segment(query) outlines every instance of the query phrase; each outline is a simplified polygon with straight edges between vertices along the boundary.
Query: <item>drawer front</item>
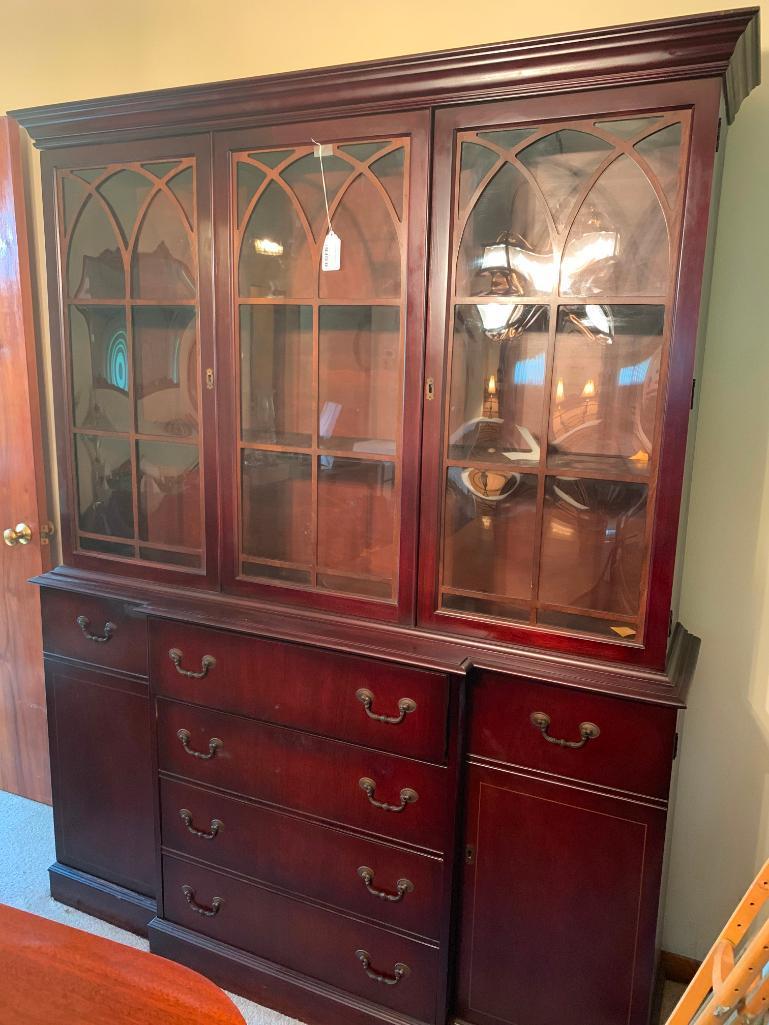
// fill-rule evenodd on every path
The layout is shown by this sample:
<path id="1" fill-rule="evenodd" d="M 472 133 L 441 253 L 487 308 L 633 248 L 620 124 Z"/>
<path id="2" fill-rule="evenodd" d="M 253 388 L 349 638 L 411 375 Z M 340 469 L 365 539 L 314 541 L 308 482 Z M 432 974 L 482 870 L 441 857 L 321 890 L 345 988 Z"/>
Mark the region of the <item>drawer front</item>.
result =
<path id="1" fill-rule="evenodd" d="M 163 861 L 165 919 L 392 1009 L 426 1022 L 434 1021 L 439 980 L 438 951 L 436 947 L 345 916 L 190 863 L 166 856 Z M 367 952 L 370 972 L 394 979 L 395 965 L 407 965 L 407 972 L 393 985 L 386 985 L 368 976 L 358 951 Z"/>
<path id="2" fill-rule="evenodd" d="M 135 612 L 136 606 L 122 601 L 45 588 L 41 592 L 41 604 L 44 651 L 48 654 L 62 656 L 93 664 L 143 676 L 147 676 L 147 618 Z"/>
<path id="3" fill-rule="evenodd" d="M 442 762 L 446 755 L 448 684 L 445 675 L 347 655 L 167 621 L 156 620 L 150 626 L 151 670 L 155 692 L 175 699 L 210 706 L 266 721 L 413 757 Z M 184 675 L 189 671 L 206 674 L 201 677 Z"/>
<path id="4" fill-rule="evenodd" d="M 443 860 L 412 852 L 305 819 L 172 780 L 161 781 L 162 841 L 165 849 L 185 854 L 221 867 L 395 927 L 437 939 L 440 933 Z"/>
<path id="5" fill-rule="evenodd" d="M 472 685 L 469 742 L 468 749 L 471 754 L 626 791 L 661 798 L 668 798 L 675 737 L 676 710 L 488 672 L 480 672 Z M 598 726 L 599 735 L 582 743 L 581 724 Z M 536 712 L 546 716 L 549 722 L 535 725 L 531 718 Z M 575 747 L 549 742 L 547 737 L 581 745 Z"/>
<path id="6" fill-rule="evenodd" d="M 159 699 L 158 704 L 159 767 L 165 771 L 291 809 L 439 851 L 445 850 L 449 811 L 448 774 L 444 768 L 325 739 L 194 706 Z M 401 810 L 393 811 L 377 807 L 373 800 Z M 370 781 L 371 797 L 359 781 Z"/>

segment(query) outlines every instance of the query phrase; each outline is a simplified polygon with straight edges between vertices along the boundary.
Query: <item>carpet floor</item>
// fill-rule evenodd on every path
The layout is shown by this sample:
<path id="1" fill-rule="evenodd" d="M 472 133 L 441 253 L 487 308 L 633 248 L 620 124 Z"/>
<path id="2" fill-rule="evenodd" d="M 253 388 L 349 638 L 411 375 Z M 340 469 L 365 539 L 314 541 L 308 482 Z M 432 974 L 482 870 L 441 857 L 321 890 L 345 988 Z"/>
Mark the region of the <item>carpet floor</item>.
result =
<path id="1" fill-rule="evenodd" d="M 49 895 L 47 869 L 55 860 L 52 815 L 50 807 L 0 791 L 0 902 L 139 949 L 149 949 L 146 940 L 55 901 Z M 298 1025 L 294 1020 L 235 995 L 229 994 L 249 1025 Z M 684 989 L 674 983 L 666 983 L 660 1022 L 665 1022 Z"/>

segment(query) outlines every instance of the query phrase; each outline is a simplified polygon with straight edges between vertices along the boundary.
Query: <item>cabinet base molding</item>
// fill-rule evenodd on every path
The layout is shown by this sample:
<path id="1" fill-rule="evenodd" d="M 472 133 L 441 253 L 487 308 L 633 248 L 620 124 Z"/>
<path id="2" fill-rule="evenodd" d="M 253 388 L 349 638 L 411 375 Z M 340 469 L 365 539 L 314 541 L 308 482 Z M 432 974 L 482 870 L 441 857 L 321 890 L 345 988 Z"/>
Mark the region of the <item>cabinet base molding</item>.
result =
<path id="1" fill-rule="evenodd" d="M 221 987 L 309 1025 L 327 1025 L 332 1021 L 339 1025 L 415 1025 L 415 1019 L 376 1005 L 228 945 L 216 941 L 159 918 L 149 922 L 148 931 L 151 952 L 176 961 L 203 974 Z"/>
<path id="2" fill-rule="evenodd" d="M 659 973 L 665 981 L 669 981 L 687 985 L 691 982 L 701 965 L 701 961 L 685 956 L 672 953 L 663 949 L 660 953 Z"/>
<path id="3" fill-rule="evenodd" d="M 70 906 L 133 933 L 143 936 L 148 934 L 147 926 L 157 913 L 156 900 L 57 862 L 49 868 L 50 892 L 52 898 L 60 903 Z"/>

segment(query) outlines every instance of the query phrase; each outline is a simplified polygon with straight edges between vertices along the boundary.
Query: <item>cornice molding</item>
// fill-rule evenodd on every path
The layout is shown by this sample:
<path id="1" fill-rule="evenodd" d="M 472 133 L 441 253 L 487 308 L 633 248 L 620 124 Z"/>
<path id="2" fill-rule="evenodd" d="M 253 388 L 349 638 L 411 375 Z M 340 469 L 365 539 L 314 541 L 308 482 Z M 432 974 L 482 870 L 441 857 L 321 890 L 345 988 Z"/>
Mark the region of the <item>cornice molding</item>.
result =
<path id="1" fill-rule="evenodd" d="M 127 131 L 148 136 L 234 127 L 239 125 L 367 113 L 386 108 L 391 111 L 442 104 L 697 78 L 722 78 L 728 119 L 733 120 L 742 101 L 760 80 L 759 7 L 748 8 L 360 63 L 16 110 L 9 113 L 27 130 L 40 149 L 115 139 Z"/>

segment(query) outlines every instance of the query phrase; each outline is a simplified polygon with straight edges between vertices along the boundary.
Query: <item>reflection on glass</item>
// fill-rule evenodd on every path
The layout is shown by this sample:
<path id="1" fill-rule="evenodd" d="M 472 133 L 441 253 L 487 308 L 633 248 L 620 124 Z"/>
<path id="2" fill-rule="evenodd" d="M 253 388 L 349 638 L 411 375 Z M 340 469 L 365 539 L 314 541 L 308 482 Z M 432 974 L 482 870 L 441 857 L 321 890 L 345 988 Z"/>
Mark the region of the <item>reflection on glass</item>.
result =
<path id="1" fill-rule="evenodd" d="M 161 563 L 169 565 L 193 569 L 200 568 L 201 562 L 201 558 L 200 554 L 183 552 L 170 551 L 166 549 L 155 549 L 144 546 L 140 546 L 139 551 L 140 558 L 151 562 Z"/>
<path id="2" fill-rule="evenodd" d="M 542 626 L 546 626 L 575 633 L 587 634 L 615 641 L 619 640 L 630 642 L 637 638 L 637 620 L 628 617 L 606 618 L 562 612 L 546 609 L 540 609 L 537 614 L 537 623 Z"/>
<path id="3" fill-rule="evenodd" d="M 645 555 L 645 539 L 647 488 L 646 484 L 549 476 L 546 481 L 539 592 L 540 601 L 547 604 L 636 616 L 639 610 L 642 568 Z"/>
<path id="4" fill-rule="evenodd" d="M 312 308 L 308 306 L 270 305 L 240 306 L 241 400 L 242 437 L 245 441 L 306 447 L 312 443 Z"/>
<path id="5" fill-rule="evenodd" d="M 124 168 L 111 175 L 97 187 L 98 191 L 107 202 L 120 226 L 125 244 L 130 240 L 138 213 L 153 187 L 152 181 L 146 176 L 128 168 Z"/>
<path id="6" fill-rule="evenodd" d="M 648 180 L 636 163 L 625 154 L 612 162 L 595 183 L 582 206 L 569 234 L 562 261 L 560 286 L 562 295 L 662 295 L 668 290 L 669 244 L 666 224 L 658 198 Z"/>
<path id="7" fill-rule="evenodd" d="M 194 179 L 192 167 L 188 167 L 168 181 L 168 187 L 180 204 L 184 212 L 189 226 L 194 228 Z"/>
<path id="8" fill-rule="evenodd" d="M 401 248 L 396 229 L 396 222 L 381 193 L 366 176 L 360 175 L 344 192 L 333 217 L 333 229 L 342 241 L 340 270 L 320 274 L 320 297 L 325 298 L 367 299 L 372 298 L 399 299 L 401 288 Z"/>
<path id="9" fill-rule="evenodd" d="M 530 606 L 528 601 L 511 599 L 504 600 L 487 598 L 479 595 L 468 595 L 443 591 L 441 598 L 441 606 L 442 610 L 499 619 L 525 624 L 530 621 Z"/>
<path id="10" fill-rule="evenodd" d="M 522 173 L 507 162 L 488 182 L 468 217 L 463 233 L 458 256 L 456 292 L 457 296 L 504 295 L 521 295 L 528 296 L 548 294 L 552 291 L 557 277 L 548 225 L 541 199 Z"/>
<path id="11" fill-rule="evenodd" d="M 649 164 L 660 183 L 669 203 L 673 203 L 676 198 L 678 187 L 682 130 L 681 123 L 677 122 L 642 140 L 636 144 L 635 149 Z"/>
<path id="12" fill-rule="evenodd" d="M 85 299 L 100 299 L 121 298 L 125 297 L 125 276 L 123 258 L 115 228 L 108 214 L 104 201 L 92 196 L 87 199 L 75 226 L 69 246 L 67 277 L 70 297 Z"/>
<path id="13" fill-rule="evenodd" d="M 140 228 L 132 257 L 132 282 L 133 296 L 137 298 L 168 300 L 193 299 L 196 292 L 196 267 L 190 236 L 182 209 L 164 192 L 158 191 L 150 202 Z"/>
<path id="14" fill-rule="evenodd" d="M 662 115 L 628 119 L 608 120 L 595 122 L 596 127 L 601 128 L 622 139 L 627 139 L 631 138 L 660 120 Z"/>
<path id="15" fill-rule="evenodd" d="M 395 545 L 395 466 L 391 462 L 320 456 L 318 463 L 318 587 L 367 597 L 392 598 L 397 561 Z"/>
<path id="16" fill-rule="evenodd" d="M 309 298 L 313 293 L 313 272 L 308 238 L 296 208 L 286 190 L 273 181 L 268 184 L 255 204 L 243 234 L 239 264 L 239 288 L 241 297 L 286 297 Z"/>
<path id="17" fill-rule="evenodd" d="M 663 338 L 664 306 L 606 306 L 588 304 L 584 306 L 563 306 L 559 311 L 550 413 L 548 448 L 548 466 L 567 467 L 576 471 L 595 470 L 648 475 L 652 456 Z"/>
<path id="18" fill-rule="evenodd" d="M 197 549 L 201 547 L 200 499 L 200 473 L 198 449 L 196 445 L 184 445 L 167 442 L 138 441 L 137 448 L 139 504 L 139 538 L 144 541 Z"/>
<path id="19" fill-rule="evenodd" d="M 444 531 L 443 580 L 445 588 L 500 598 L 531 598 L 533 563 L 535 543 L 537 476 L 508 471 L 480 469 L 472 467 L 450 467 L 447 472 Z"/>
<path id="20" fill-rule="evenodd" d="M 520 465 L 539 463 L 549 317 L 548 307 L 505 304 L 480 303 L 456 307 L 455 315 L 449 413 L 449 459 Z M 497 320 L 493 319 L 498 306 L 502 315 Z M 503 320 L 506 326 L 502 332 L 497 325 Z"/>
<path id="21" fill-rule="evenodd" d="M 404 147 L 400 146 L 372 163 L 371 169 L 385 189 L 399 219 L 402 220 L 403 214 L 404 192 L 404 173 L 405 151 Z"/>
<path id="22" fill-rule="evenodd" d="M 395 453 L 397 431 L 400 420 L 400 310 L 396 307 L 372 306 L 326 306 L 320 308 L 319 367 L 319 443 L 321 447 L 391 455 Z"/>
<path id="23" fill-rule="evenodd" d="M 189 307 L 136 307 L 133 312 L 133 346 L 137 412 L 137 428 L 140 433 L 181 437 L 196 437 L 198 430 L 198 368 L 195 311 Z"/>
<path id="24" fill-rule="evenodd" d="M 323 186 L 318 159 L 313 152 L 304 156 L 288 165 L 283 171 L 281 176 L 293 191 L 307 219 L 316 238 L 323 237 L 327 228 Z M 323 166 L 328 202 L 331 206 L 339 190 L 349 177 L 354 165 L 335 154 L 323 158 Z"/>
<path id="25" fill-rule="evenodd" d="M 105 306 L 74 306 L 70 307 L 70 342 L 72 377 L 73 416 L 75 426 L 118 432 L 130 430 L 131 422 L 129 400 L 129 362 L 124 308 Z"/>
<path id="26" fill-rule="evenodd" d="M 98 554 L 109 555 L 121 558 L 134 558 L 135 554 L 134 545 L 110 541 L 100 538 L 85 536 L 78 536 L 77 547 L 84 552 Z"/>
<path id="27" fill-rule="evenodd" d="M 312 512 L 312 457 L 300 454 L 256 451 L 245 449 L 242 453 L 242 552 L 261 560 L 311 565 L 313 558 Z"/>
<path id="28" fill-rule="evenodd" d="M 613 148 L 611 144 L 588 132 L 565 129 L 553 133 L 538 140 L 518 153 L 518 160 L 532 172 L 545 197 L 558 229 L 562 229 L 576 199 L 586 183 Z"/>
<path id="29" fill-rule="evenodd" d="M 81 531 L 112 537 L 131 538 L 134 534 L 130 445 L 127 439 L 80 434 L 76 434 L 75 439 L 75 448 L 78 503 L 78 525 Z"/>

